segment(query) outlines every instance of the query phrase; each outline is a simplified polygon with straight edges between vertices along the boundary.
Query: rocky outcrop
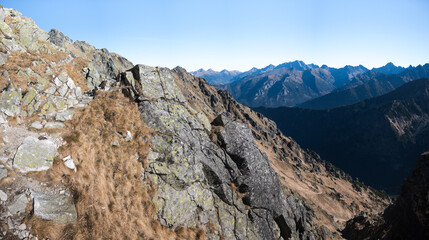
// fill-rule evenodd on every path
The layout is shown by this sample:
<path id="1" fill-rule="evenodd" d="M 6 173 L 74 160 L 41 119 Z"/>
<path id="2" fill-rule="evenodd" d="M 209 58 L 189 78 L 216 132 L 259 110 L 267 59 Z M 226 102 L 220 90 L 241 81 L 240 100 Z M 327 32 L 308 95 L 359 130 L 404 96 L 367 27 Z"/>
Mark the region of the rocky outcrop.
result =
<path id="1" fill-rule="evenodd" d="M 160 222 L 174 229 L 180 226 L 191 227 L 197 225 L 213 225 L 217 231 L 211 231 L 207 228 L 208 238 L 245 239 L 276 239 L 282 236 L 284 239 L 315 238 L 310 214 L 298 198 L 285 198 L 278 177 L 271 167 L 266 155 L 258 150 L 250 129 L 232 119 L 231 115 L 223 114 L 213 121 L 211 134 L 217 136 L 219 142 L 212 142 L 209 134 L 209 130 L 197 116 L 198 112 L 187 104 L 181 90 L 177 86 L 170 70 L 139 65 L 122 75 L 121 81 L 130 87 L 123 90 L 138 101 L 143 120 L 152 129 L 159 133 L 152 138 L 152 147 L 148 159 L 147 177 L 154 179 L 159 188 L 157 197 L 153 200 L 156 202 Z"/>
<path id="2" fill-rule="evenodd" d="M 398 198 L 393 205 L 389 206 L 381 215 L 372 215 L 360 216 L 349 221 L 343 233 L 347 239 L 429 239 L 429 203 L 428 199 L 429 185 L 429 152 L 422 154 L 416 168 L 409 178 L 406 179 L 402 187 Z"/>

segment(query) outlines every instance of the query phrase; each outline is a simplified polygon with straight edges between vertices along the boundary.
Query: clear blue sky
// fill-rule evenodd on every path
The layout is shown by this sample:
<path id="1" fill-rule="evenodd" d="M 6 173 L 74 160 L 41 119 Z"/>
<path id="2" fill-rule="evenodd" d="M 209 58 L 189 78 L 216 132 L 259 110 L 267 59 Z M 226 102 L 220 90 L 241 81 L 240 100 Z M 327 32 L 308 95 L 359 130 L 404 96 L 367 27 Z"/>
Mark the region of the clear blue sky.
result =
<path id="1" fill-rule="evenodd" d="M 41 28 L 48 31 L 52 28 L 58 29 L 74 40 L 84 40 L 100 48 L 106 48 L 122 55 L 133 62 L 156 66 L 174 67 L 179 65 L 191 71 L 200 68 L 248 70 L 252 67 L 260 67 L 295 60 L 302 60 L 307 63 L 324 64 L 335 67 L 361 64 L 369 68 L 381 66 L 390 61 L 403 66 L 423 64 L 429 62 L 429 0 L 305 0 L 266 0 L 262 1 L 244 0 L 123 0 L 119 1 L 83 0 L 64 1 L 54 0 L 6 0 L 1 2 L 4 7 L 13 8 L 34 19 Z"/>

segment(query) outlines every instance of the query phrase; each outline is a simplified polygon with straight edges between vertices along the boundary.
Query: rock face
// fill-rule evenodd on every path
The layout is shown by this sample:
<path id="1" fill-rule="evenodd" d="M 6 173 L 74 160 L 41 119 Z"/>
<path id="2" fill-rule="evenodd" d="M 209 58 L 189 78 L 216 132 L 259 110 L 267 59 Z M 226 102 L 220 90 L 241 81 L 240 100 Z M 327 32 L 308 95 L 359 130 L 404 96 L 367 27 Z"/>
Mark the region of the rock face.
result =
<path id="1" fill-rule="evenodd" d="M 224 128 L 218 134 L 220 146 L 223 146 L 226 152 L 236 164 L 241 174 L 237 179 L 238 189 L 240 193 L 245 194 L 242 201 L 253 208 L 250 215 L 258 227 L 261 235 L 265 238 L 269 236 L 274 236 L 271 227 L 273 220 L 278 226 L 280 230 L 280 234 L 283 239 L 288 239 L 293 236 L 293 238 L 305 239 L 315 237 L 310 233 L 312 229 L 306 226 L 308 216 L 302 202 L 297 199 L 287 199 L 284 195 L 278 177 L 272 168 L 266 155 L 259 150 L 253 138 L 251 130 L 246 127 L 242 124 L 233 121 L 229 121 L 223 126 Z"/>
<path id="2" fill-rule="evenodd" d="M 396 202 L 385 210 L 383 214 L 376 216 L 360 216 L 349 221 L 346 228 L 343 232 L 347 239 L 429 239 L 429 203 L 428 199 L 429 185 L 429 152 L 422 154 L 416 168 L 409 178 L 404 183 L 401 189 L 400 194 Z"/>
<path id="3" fill-rule="evenodd" d="M 278 176 L 272 169 L 266 156 L 258 150 L 251 131 L 242 124 L 232 120 L 231 116 L 221 115 L 222 121 L 215 120 L 212 128 L 223 128 L 218 132 L 213 132 L 219 137 L 219 142 L 213 143 L 202 121 L 192 115 L 197 112 L 188 105 L 169 70 L 139 65 L 129 71 L 134 74 L 122 74 L 122 81 L 130 86 L 134 86 L 131 90 L 134 97 L 138 99 L 143 121 L 151 128 L 161 133 L 152 139 L 153 146 L 149 158 L 148 176 L 155 180 L 160 189 L 155 199 L 161 223 L 174 228 L 181 226 L 190 227 L 199 224 L 203 225 L 212 224 L 221 232 L 210 232 L 210 238 L 223 237 L 227 239 L 271 239 L 283 236 L 284 239 L 305 237 L 314 238 L 311 219 L 302 202 L 294 198 L 288 199 L 284 197 Z M 302 221 L 302 226 L 296 226 L 298 221 Z"/>
<path id="4" fill-rule="evenodd" d="M 52 166 L 54 158 L 57 153 L 57 146 L 52 142 L 48 140 L 40 140 L 36 138 L 30 136 L 25 139 L 23 143 L 18 149 L 15 155 L 13 166 L 23 172 L 36 171 L 41 171 L 49 169 Z"/>

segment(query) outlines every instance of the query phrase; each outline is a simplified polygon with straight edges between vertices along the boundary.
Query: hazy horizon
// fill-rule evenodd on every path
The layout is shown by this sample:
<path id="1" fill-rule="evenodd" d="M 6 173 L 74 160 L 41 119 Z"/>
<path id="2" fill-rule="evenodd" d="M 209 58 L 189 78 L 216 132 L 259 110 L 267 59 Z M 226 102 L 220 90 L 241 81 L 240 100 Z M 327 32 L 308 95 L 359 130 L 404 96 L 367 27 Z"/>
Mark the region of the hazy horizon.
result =
<path id="1" fill-rule="evenodd" d="M 15 1 L 7 0 L 1 2 L 5 8 L 15 8 L 25 16 L 30 17 L 46 32 L 55 27 L 74 40 L 86 41 L 98 48 L 106 48 L 127 58 L 135 64 L 169 67 L 181 66 L 190 71 L 195 71 L 201 68 L 219 71 L 224 69 L 246 71 L 254 67 L 262 68 L 271 64 L 275 65 L 296 60 L 338 68 L 348 65 L 362 65 L 368 68 L 384 66 L 388 61 L 403 67 L 422 65 L 429 62 L 429 46 L 426 42 L 429 37 L 427 29 L 429 2 L 421 0 L 405 1 L 342 1 L 338 0 L 318 1 L 314 0 L 296 1 L 221 1 L 211 2 L 191 0 L 179 1 L 136 1 L 124 0 L 119 3 L 111 1 L 78 1 L 68 2 L 48 0 L 35 1 L 25 0 Z"/>

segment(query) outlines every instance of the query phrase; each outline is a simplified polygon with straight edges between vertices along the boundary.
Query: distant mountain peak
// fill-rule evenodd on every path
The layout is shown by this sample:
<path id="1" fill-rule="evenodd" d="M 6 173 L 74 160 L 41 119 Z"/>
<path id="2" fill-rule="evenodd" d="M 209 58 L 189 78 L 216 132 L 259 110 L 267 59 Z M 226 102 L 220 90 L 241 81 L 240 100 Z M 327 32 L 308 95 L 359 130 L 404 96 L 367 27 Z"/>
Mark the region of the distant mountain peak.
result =
<path id="1" fill-rule="evenodd" d="M 377 68 L 374 68 L 371 70 L 379 73 L 388 74 L 397 74 L 405 70 L 406 69 L 400 66 L 397 66 L 391 62 L 388 62 L 387 64 L 381 67 Z"/>

